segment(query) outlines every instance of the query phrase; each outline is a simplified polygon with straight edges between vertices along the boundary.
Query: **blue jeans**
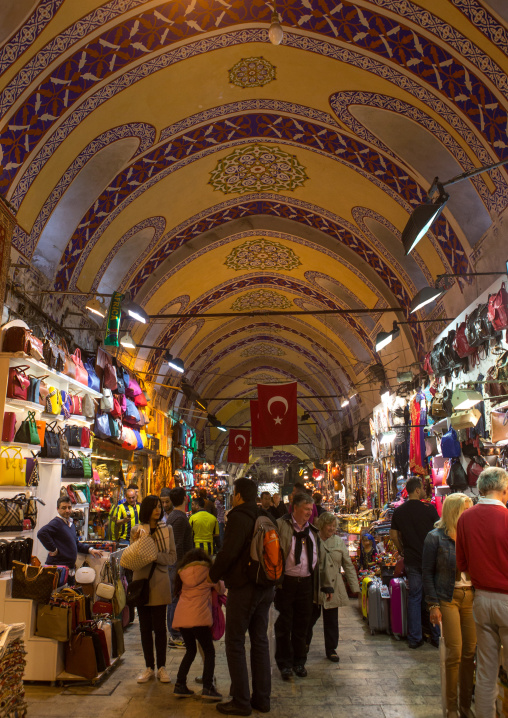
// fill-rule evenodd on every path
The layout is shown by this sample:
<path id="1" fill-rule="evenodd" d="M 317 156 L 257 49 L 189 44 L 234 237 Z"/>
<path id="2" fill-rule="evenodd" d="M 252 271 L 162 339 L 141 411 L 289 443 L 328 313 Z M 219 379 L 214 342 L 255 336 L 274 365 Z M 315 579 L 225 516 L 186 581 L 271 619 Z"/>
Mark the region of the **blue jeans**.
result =
<path id="1" fill-rule="evenodd" d="M 170 637 L 174 639 L 181 638 L 180 632 L 172 629 L 172 624 L 174 615 L 178 601 L 179 597 L 175 595 L 174 586 L 176 575 L 176 564 L 169 568 L 169 572 L 171 589 L 172 601 L 167 607 L 167 626 Z"/>
<path id="2" fill-rule="evenodd" d="M 408 611 L 407 621 L 408 629 L 408 641 L 410 644 L 419 643 L 422 639 L 422 617 L 427 611 L 426 604 L 424 597 L 422 573 L 421 569 L 414 567 L 406 566 L 405 569 L 409 584 L 407 612 Z M 431 633 L 433 639 L 438 640 L 440 635 L 439 626 L 432 626 Z"/>

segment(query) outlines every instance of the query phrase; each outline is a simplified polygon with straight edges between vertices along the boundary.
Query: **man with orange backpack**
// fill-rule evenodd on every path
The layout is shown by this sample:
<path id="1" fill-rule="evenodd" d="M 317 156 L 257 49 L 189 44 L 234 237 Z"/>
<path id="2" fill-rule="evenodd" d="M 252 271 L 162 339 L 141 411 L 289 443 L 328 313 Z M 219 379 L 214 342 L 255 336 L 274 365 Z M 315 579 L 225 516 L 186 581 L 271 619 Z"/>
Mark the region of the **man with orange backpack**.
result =
<path id="1" fill-rule="evenodd" d="M 214 584 L 223 579 L 228 590 L 226 617 L 225 647 L 231 682 L 231 701 L 217 704 L 216 709 L 224 715 L 250 716 L 252 709 L 267 713 L 270 709 L 271 682 L 269 648 L 267 632 L 269 608 L 273 600 L 275 583 L 282 578 L 283 564 L 277 530 L 269 515 L 256 505 L 257 487 L 255 482 L 246 478 L 239 478 L 234 483 L 233 507 L 228 515 L 223 544 L 210 571 L 210 579 Z M 252 695 L 249 688 L 249 680 L 245 650 L 245 635 L 248 630 L 250 638 Z M 265 561 L 264 551 L 268 554 Z"/>

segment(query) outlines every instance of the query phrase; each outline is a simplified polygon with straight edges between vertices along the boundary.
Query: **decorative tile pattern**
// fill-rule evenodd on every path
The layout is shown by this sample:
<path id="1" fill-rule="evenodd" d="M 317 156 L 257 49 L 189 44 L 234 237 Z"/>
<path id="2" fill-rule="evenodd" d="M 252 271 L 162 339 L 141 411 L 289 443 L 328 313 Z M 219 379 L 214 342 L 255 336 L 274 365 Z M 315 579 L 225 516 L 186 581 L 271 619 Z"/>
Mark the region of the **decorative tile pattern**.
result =
<path id="1" fill-rule="evenodd" d="M 282 349 L 278 347 L 273 344 L 260 342 L 245 349 L 239 355 L 243 357 L 268 356 L 285 356 L 286 352 Z"/>
<path id="2" fill-rule="evenodd" d="M 296 157 L 285 152 L 277 147 L 272 147 L 254 144 L 235 150 L 229 155 L 220 160 L 215 168 L 210 174 L 210 183 L 215 190 L 220 190 L 225 194 L 236 193 L 240 194 L 265 191 L 292 191 L 297 187 L 302 186 L 308 177 L 305 173 L 305 169 L 298 161 Z"/>
<path id="3" fill-rule="evenodd" d="M 259 384 L 275 384 L 280 383 L 280 378 L 274 376 L 267 373 L 259 373 L 249 378 L 244 380 L 244 384 L 251 386 Z"/>
<path id="4" fill-rule="evenodd" d="M 229 79 L 230 83 L 242 88 L 262 87 L 276 79 L 276 69 L 271 63 L 262 57 L 252 57 L 242 59 L 229 70 Z"/>
<path id="5" fill-rule="evenodd" d="M 226 259 L 225 264 L 228 268 L 240 271 L 257 269 L 262 270 L 272 270 L 289 271 L 301 265 L 300 260 L 291 248 L 285 245 L 264 238 L 249 241 L 233 249 Z"/>
<path id="6" fill-rule="evenodd" d="M 241 296 L 236 299 L 231 306 L 232 311 L 242 311 L 258 309 L 285 309 L 289 308 L 293 305 L 285 296 L 271 290 L 261 289 Z"/>

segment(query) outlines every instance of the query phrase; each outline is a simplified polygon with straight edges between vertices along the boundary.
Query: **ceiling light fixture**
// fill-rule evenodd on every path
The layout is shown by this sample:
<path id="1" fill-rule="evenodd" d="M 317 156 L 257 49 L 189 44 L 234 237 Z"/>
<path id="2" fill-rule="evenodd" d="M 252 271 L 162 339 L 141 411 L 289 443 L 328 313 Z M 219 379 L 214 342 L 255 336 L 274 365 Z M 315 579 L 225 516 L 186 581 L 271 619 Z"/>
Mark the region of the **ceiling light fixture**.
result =
<path id="1" fill-rule="evenodd" d="M 106 317 L 107 310 L 104 304 L 97 299 L 98 298 L 93 297 L 86 302 L 85 308 L 91 313 L 102 318 Z"/>
<path id="2" fill-rule="evenodd" d="M 310 418 L 310 416 L 308 412 L 304 412 L 301 417 L 301 421 L 304 422 L 308 421 Z"/>
<path id="3" fill-rule="evenodd" d="M 400 371 L 398 372 L 397 373 L 397 382 L 400 384 L 410 382 L 413 380 L 414 376 L 412 372 L 413 371 Z"/>
<path id="4" fill-rule="evenodd" d="M 184 363 L 181 359 L 173 357 L 169 352 L 166 352 L 165 358 L 169 366 L 180 373 L 184 373 L 185 369 Z"/>
<path id="5" fill-rule="evenodd" d="M 382 402 L 386 402 L 389 400 L 390 396 L 390 389 L 389 385 L 383 385 L 380 390 L 380 397 Z"/>
<path id="6" fill-rule="evenodd" d="M 128 348 L 135 349 L 136 345 L 130 334 L 127 332 L 120 338 L 120 343 L 124 348 Z"/>
<path id="7" fill-rule="evenodd" d="M 365 451 L 365 447 L 364 446 L 361 442 L 362 441 L 358 441 L 356 448 L 356 451 Z"/>
<path id="8" fill-rule="evenodd" d="M 341 402 L 341 408 L 344 408 L 348 406 L 349 404 L 349 399 L 347 398 L 343 398 Z"/>
<path id="9" fill-rule="evenodd" d="M 147 323 L 149 320 L 149 315 L 143 310 L 141 306 L 131 300 L 129 296 L 125 295 L 122 301 L 122 310 L 126 312 L 130 318 L 131 318 L 142 323 Z"/>
<path id="10" fill-rule="evenodd" d="M 499 167 L 508 163 L 508 158 L 491 165 L 478 168 L 461 174 L 445 182 L 441 183 L 437 176 L 434 180 L 432 185 L 427 194 L 427 202 L 419 206 L 412 212 L 406 225 L 402 233 L 402 240 L 406 255 L 410 253 L 425 235 L 444 208 L 449 198 L 444 188 L 464 180 Z M 438 191 L 438 197 L 432 202 L 433 198 Z"/>
<path id="11" fill-rule="evenodd" d="M 377 353 L 384 348 L 396 338 L 400 335 L 400 329 L 396 321 L 394 321 L 392 330 L 388 332 L 381 332 L 377 334 L 376 341 L 376 345 L 375 347 Z"/>
<path id="12" fill-rule="evenodd" d="M 410 314 L 414 313 L 418 311 L 426 305 L 436 300 L 444 294 L 446 290 L 432 287 L 425 287 L 417 293 L 411 302 L 410 307 Z"/>
<path id="13" fill-rule="evenodd" d="M 483 400 L 483 397 L 481 393 L 475 390 L 466 388 L 456 389 L 453 391 L 451 401 L 454 411 L 466 410 L 471 408 Z"/>
<path id="14" fill-rule="evenodd" d="M 184 379 L 182 379 L 181 387 L 184 394 L 186 398 L 196 404 L 196 406 L 203 410 L 203 411 L 207 411 L 207 402 L 201 398 L 197 391 Z"/>
<path id="15" fill-rule="evenodd" d="M 216 416 L 208 413 L 207 418 L 208 422 L 215 428 L 223 432 L 227 432 L 227 428 L 223 426 Z"/>
<path id="16" fill-rule="evenodd" d="M 274 3 L 273 10 L 271 20 L 271 24 L 268 33 L 270 42 L 275 45 L 280 45 L 284 37 L 284 32 L 279 20 L 279 16 L 277 12 Z"/>

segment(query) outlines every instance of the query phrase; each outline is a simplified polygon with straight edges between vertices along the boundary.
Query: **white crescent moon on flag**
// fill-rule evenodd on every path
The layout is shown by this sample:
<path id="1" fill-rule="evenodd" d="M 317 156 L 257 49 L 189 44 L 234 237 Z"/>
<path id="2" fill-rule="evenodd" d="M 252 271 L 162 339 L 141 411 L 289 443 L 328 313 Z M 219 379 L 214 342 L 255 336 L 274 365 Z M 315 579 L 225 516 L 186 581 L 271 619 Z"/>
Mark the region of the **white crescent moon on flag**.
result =
<path id="1" fill-rule="evenodd" d="M 279 395 L 278 395 L 271 398 L 270 399 L 267 404 L 267 408 L 269 413 L 271 414 L 271 407 L 273 403 L 280 402 L 285 406 L 285 410 L 284 414 L 286 414 L 288 410 L 288 404 L 287 400 L 283 397 Z"/>
<path id="2" fill-rule="evenodd" d="M 237 434 L 234 440 L 234 442 L 238 449 L 242 448 L 245 446 L 246 442 L 246 438 L 245 436 L 241 434 Z M 242 445 L 240 448 L 238 440 L 240 439 Z"/>

